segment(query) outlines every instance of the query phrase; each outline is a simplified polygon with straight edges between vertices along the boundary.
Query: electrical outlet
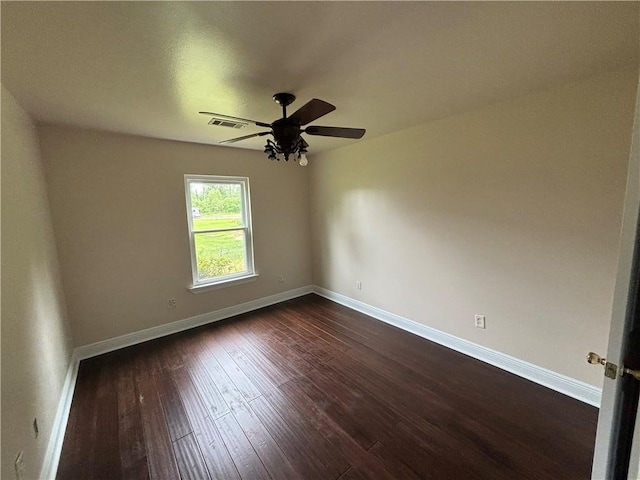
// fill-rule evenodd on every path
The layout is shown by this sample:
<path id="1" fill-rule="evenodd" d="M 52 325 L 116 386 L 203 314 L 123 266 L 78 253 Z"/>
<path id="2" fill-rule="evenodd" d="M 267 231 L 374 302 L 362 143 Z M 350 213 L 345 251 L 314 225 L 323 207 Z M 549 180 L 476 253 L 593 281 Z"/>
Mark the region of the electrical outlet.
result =
<path id="1" fill-rule="evenodd" d="M 359 280 L 358 282 L 357 280 L 356 285 L 357 290 L 362 290 L 362 284 Z"/>
<path id="2" fill-rule="evenodd" d="M 14 465 L 16 477 L 16 480 L 21 480 L 25 479 L 25 473 L 24 456 L 23 451 L 20 451 L 15 460 Z"/>
<path id="3" fill-rule="evenodd" d="M 285 274 L 280 274 L 278 278 L 278 282 L 280 283 L 284 283 L 286 279 L 286 278 Z"/>
<path id="4" fill-rule="evenodd" d="M 168 298 L 167 308 L 170 310 L 175 309 L 177 306 L 176 299 L 174 298 L 170 298 L 169 300 Z"/>
<path id="5" fill-rule="evenodd" d="M 475 327 L 483 329 L 487 328 L 486 327 L 486 317 L 483 315 L 475 315 Z"/>
<path id="6" fill-rule="evenodd" d="M 34 418 L 33 423 L 33 427 L 35 438 L 37 439 L 39 435 L 39 429 L 38 425 L 37 418 Z"/>

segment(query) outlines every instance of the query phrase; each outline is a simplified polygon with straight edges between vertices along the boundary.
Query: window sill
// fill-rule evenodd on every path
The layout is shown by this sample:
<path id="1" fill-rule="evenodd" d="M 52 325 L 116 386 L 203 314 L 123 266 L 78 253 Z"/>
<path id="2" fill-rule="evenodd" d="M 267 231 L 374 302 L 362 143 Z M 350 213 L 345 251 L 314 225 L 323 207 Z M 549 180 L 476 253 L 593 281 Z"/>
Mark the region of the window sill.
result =
<path id="1" fill-rule="evenodd" d="M 254 282 L 258 278 L 259 274 L 253 273 L 245 276 L 224 280 L 217 282 L 198 285 L 193 285 L 187 288 L 188 291 L 193 294 L 198 294 L 203 293 L 214 290 L 238 285 L 246 283 Z"/>

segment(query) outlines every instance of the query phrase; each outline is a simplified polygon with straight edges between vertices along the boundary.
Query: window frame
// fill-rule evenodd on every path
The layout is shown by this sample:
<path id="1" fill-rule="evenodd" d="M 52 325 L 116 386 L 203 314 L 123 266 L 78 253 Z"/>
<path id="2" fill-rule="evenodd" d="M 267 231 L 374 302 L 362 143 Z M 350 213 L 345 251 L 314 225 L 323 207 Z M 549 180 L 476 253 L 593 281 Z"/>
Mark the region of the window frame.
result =
<path id="1" fill-rule="evenodd" d="M 188 290 L 195 294 L 218 288 L 254 281 L 258 275 L 255 271 L 253 248 L 253 238 L 249 178 L 236 176 L 204 175 L 184 174 L 184 182 L 191 261 L 192 283 Z M 211 229 L 195 230 L 193 219 L 193 206 L 191 202 L 191 183 L 231 184 L 240 186 L 242 205 L 241 211 L 244 221 L 242 226 Z M 245 246 L 244 250 L 246 271 L 201 280 L 198 271 L 195 241 L 197 234 L 223 232 L 227 231 L 243 231 L 245 236 Z"/>

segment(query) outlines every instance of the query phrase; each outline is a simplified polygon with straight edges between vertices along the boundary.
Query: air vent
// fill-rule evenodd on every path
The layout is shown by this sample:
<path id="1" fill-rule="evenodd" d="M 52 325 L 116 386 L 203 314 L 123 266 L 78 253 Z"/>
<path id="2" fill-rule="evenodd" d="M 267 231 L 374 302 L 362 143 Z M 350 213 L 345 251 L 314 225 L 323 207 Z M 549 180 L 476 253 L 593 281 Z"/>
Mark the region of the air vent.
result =
<path id="1" fill-rule="evenodd" d="M 238 129 L 244 128 L 248 123 L 245 123 L 234 121 L 227 119 L 223 119 L 214 117 L 207 123 L 210 125 L 219 126 Z"/>

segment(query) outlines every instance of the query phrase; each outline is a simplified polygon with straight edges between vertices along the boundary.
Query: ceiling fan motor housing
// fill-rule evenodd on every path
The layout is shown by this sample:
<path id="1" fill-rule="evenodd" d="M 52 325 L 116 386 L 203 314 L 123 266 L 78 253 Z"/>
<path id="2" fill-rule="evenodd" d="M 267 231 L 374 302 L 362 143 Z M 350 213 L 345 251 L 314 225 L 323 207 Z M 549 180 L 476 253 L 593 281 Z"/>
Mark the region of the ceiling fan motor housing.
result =
<path id="1" fill-rule="evenodd" d="M 296 122 L 287 118 L 283 118 L 275 121 L 272 126 L 273 135 L 281 151 L 287 156 L 295 151 L 300 137 L 300 125 Z"/>

